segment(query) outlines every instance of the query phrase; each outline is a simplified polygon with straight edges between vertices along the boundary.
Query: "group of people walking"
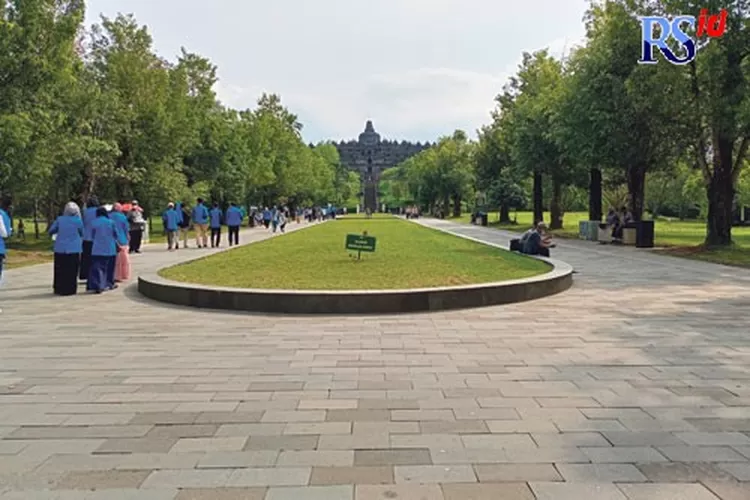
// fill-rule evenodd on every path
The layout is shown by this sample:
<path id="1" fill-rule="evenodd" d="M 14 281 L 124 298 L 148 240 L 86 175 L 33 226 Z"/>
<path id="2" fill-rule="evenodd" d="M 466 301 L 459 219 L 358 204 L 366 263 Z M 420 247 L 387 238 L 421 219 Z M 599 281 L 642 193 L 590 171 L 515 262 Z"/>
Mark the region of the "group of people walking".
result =
<path id="1" fill-rule="evenodd" d="M 167 249 L 170 251 L 179 250 L 181 240 L 183 248 L 188 248 L 189 229 L 195 229 L 196 247 L 201 248 L 208 248 L 210 238 L 210 248 L 221 247 L 222 229 L 226 225 L 228 232 L 228 246 L 239 246 L 239 230 L 245 218 L 245 211 L 235 203 L 230 203 L 225 213 L 217 202 L 209 208 L 201 197 L 192 208 L 180 202 L 170 202 L 162 215 L 163 226 L 167 237 Z M 292 213 L 287 206 L 275 206 L 271 208 L 266 207 L 261 210 L 253 210 L 250 214 L 250 225 L 264 227 L 275 232 L 284 233 L 290 220 L 295 219 L 300 224 L 303 218 L 309 222 L 331 218 L 335 218 L 335 208 L 298 208 Z"/>
<path id="2" fill-rule="evenodd" d="M 266 206 L 261 214 L 262 218 L 261 220 L 263 225 L 266 229 L 271 229 L 275 233 L 279 230 L 283 233 L 285 232 L 286 226 L 290 217 L 289 209 L 286 207 L 278 207 L 274 206 L 271 210 Z"/>
<path id="3" fill-rule="evenodd" d="M 62 214 L 49 227 L 48 232 L 54 239 L 53 289 L 55 294 L 64 296 L 77 294 L 78 280 L 86 282 L 86 291 L 100 293 L 117 288 L 117 283 L 130 280 L 131 268 L 129 253 L 131 223 L 121 203 L 115 203 L 110 211 L 99 203 L 97 197 L 90 197 L 83 213 L 75 202 L 67 203 Z"/>
<path id="4" fill-rule="evenodd" d="M 85 282 L 87 291 L 99 293 L 118 288 L 118 283 L 131 279 L 130 254 L 140 253 L 146 225 L 143 210 L 136 200 L 127 204 L 115 203 L 110 210 L 100 204 L 96 196 L 90 196 L 83 211 L 75 202 L 66 203 L 62 214 L 49 226 L 48 233 L 54 240 L 53 290 L 55 294 L 64 296 L 77 294 L 79 281 Z M 188 248 L 188 231 L 195 227 L 196 247 L 208 249 L 210 236 L 210 247 L 221 247 L 222 227 L 227 226 L 229 247 L 239 245 L 239 230 L 245 218 L 245 211 L 232 202 L 225 212 L 215 202 L 210 209 L 200 197 L 193 208 L 180 202 L 170 202 L 162 217 L 169 251 L 180 249 L 180 239 L 184 248 Z M 335 207 L 296 208 L 293 218 L 287 207 L 266 208 L 253 214 L 251 221 L 273 231 L 284 233 L 289 220 L 294 218 L 299 224 L 303 218 L 310 223 L 336 217 Z M 6 252 L 5 240 L 11 236 L 13 227 L 8 211 L 0 208 L 0 283 L 2 278 Z"/>
<path id="5" fill-rule="evenodd" d="M 220 247 L 222 226 L 226 225 L 228 229 L 228 246 L 239 245 L 239 230 L 245 216 L 243 212 L 235 203 L 231 203 L 225 214 L 221 209 L 218 203 L 214 203 L 211 209 L 206 208 L 203 199 L 198 198 L 195 206 L 191 209 L 187 204 L 170 202 L 162 215 L 163 226 L 167 237 L 168 251 L 178 250 L 180 238 L 183 242 L 183 248 L 188 248 L 188 233 L 191 227 L 195 227 L 196 247 L 201 248 L 208 248 L 209 232 L 210 228 L 210 238 L 211 248 Z"/>

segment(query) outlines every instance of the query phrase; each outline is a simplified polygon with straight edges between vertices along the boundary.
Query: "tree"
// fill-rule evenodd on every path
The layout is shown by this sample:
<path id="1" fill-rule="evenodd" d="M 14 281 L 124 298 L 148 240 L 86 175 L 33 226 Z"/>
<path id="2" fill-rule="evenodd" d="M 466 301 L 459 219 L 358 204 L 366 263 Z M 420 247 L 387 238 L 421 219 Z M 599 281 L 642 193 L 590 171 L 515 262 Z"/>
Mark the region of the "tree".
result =
<path id="1" fill-rule="evenodd" d="M 441 138 L 434 147 L 423 151 L 403 162 L 389 179 L 397 178 L 406 184 L 411 197 L 421 205 L 428 207 L 435 213 L 447 213 L 453 203 L 453 216 L 460 216 L 462 200 L 471 198 L 475 184 L 474 171 L 475 162 L 474 155 L 475 144 L 469 141 L 465 132 L 458 130 L 451 136 Z"/>
<path id="2" fill-rule="evenodd" d="M 699 5 L 703 8 L 707 8 L 714 12 L 724 7 L 728 9 L 727 31 L 724 36 L 702 44 L 697 57 L 687 68 L 690 84 L 691 105 L 687 107 L 691 114 L 691 123 L 695 124 L 692 136 L 695 153 L 704 178 L 708 202 L 706 246 L 718 247 L 731 245 L 732 211 L 737 187 L 745 162 L 750 142 L 750 92 L 748 88 L 748 56 L 750 52 L 750 3 L 746 0 L 712 0 Z M 657 2 L 668 13 L 698 14 L 698 7 L 691 2 L 680 0 Z"/>
<path id="3" fill-rule="evenodd" d="M 643 66 L 637 65 L 637 55 L 641 49 L 640 30 L 636 16 L 638 7 L 631 0 L 603 0 L 593 2 L 587 17 L 587 45 L 574 53 L 569 62 L 571 79 L 570 87 L 563 102 L 563 122 L 566 126 L 562 134 L 569 157 L 583 167 L 609 169 L 614 176 L 623 176 L 628 186 L 630 210 L 636 220 L 640 220 L 643 212 L 646 172 L 674 163 L 685 150 L 684 140 L 688 119 L 680 97 L 685 89 L 685 81 L 680 77 L 679 68 L 669 64 Z"/>
<path id="4" fill-rule="evenodd" d="M 520 198 L 516 196 L 518 189 L 522 189 L 519 182 L 523 174 L 518 168 L 514 168 L 511 155 L 510 142 L 511 131 L 508 113 L 495 112 L 493 116 L 494 120 L 491 125 L 483 127 L 479 132 L 479 140 L 476 152 L 476 189 L 480 192 L 485 192 L 487 200 L 499 209 L 499 223 L 510 223 L 510 209 L 521 207 L 526 203 L 525 199 L 520 203 Z"/>
<path id="5" fill-rule="evenodd" d="M 76 34 L 83 17 L 84 6 L 81 0 L 0 0 L 0 194 L 33 197 L 35 209 L 40 196 L 44 196 L 54 177 L 53 170 L 70 138 L 65 129 L 65 110 L 61 103 L 66 89 L 75 82 L 73 74 L 76 60 L 75 45 Z"/>
<path id="6" fill-rule="evenodd" d="M 506 171 L 501 174 L 496 180 L 492 182 L 487 190 L 487 199 L 492 206 L 497 206 L 501 207 L 500 222 L 510 222 L 509 213 L 509 209 L 517 209 L 525 206 L 527 202 L 526 195 L 522 186 Z M 503 210 L 507 211 L 505 217 L 503 217 Z"/>
<path id="7" fill-rule="evenodd" d="M 532 54 L 525 53 L 517 75 L 511 82 L 507 91 L 513 99 L 511 109 L 513 126 L 511 144 L 511 153 L 514 163 L 524 171 L 534 176 L 534 220 L 543 220 L 543 200 L 542 175 L 548 175 L 552 180 L 552 193 L 550 205 L 551 218 L 550 229 L 560 229 L 563 225 L 563 212 L 561 202 L 564 186 L 571 181 L 573 164 L 567 158 L 556 131 L 558 117 L 563 95 L 563 68 L 561 63 L 550 56 L 546 49 Z"/>

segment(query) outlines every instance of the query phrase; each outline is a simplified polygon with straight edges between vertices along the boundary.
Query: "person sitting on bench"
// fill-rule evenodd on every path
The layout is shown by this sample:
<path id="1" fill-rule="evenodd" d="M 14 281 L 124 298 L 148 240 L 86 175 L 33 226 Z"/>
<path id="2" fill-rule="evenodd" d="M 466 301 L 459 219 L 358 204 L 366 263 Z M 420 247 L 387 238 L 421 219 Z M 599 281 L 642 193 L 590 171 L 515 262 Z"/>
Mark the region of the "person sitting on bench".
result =
<path id="1" fill-rule="evenodd" d="M 524 245 L 529 236 L 537 227 L 536 221 L 531 229 L 527 230 L 519 239 L 511 239 L 510 242 L 510 248 L 509 246 L 510 251 L 517 251 L 523 253 Z"/>
<path id="2" fill-rule="evenodd" d="M 529 234 L 525 241 L 523 242 L 522 253 L 529 255 L 538 255 L 546 257 L 550 257 L 550 253 L 549 248 L 552 246 L 551 239 L 545 236 L 546 225 L 542 220 L 536 224 L 534 229 Z"/>
<path id="3" fill-rule="evenodd" d="M 622 237 L 622 224 L 620 216 L 613 208 L 610 208 L 608 213 L 606 219 L 607 226 L 611 228 L 611 237 L 613 243 L 619 243 Z"/>

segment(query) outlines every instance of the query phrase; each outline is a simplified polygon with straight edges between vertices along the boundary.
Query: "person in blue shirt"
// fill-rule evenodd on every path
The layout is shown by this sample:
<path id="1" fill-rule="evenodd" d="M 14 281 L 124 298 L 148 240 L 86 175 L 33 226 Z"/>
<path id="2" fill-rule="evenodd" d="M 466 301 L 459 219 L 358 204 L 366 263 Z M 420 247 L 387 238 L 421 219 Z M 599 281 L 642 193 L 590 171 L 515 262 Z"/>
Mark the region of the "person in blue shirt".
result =
<path id="1" fill-rule="evenodd" d="M 221 233 L 221 229 L 223 214 L 217 202 L 214 202 L 209 214 L 210 221 L 211 237 L 211 247 L 216 248 L 220 246 Z"/>
<path id="2" fill-rule="evenodd" d="M 5 239 L 10 237 L 12 234 L 12 221 L 7 211 L 1 208 L 0 209 L 0 225 L 1 223 L 0 232 L 0 282 L 2 282 L 3 272 L 3 266 L 6 256 L 7 249 L 6 248 Z"/>
<path id="3" fill-rule="evenodd" d="M 178 213 L 179 216 L 178 225 L 182 223 L 183 221 L 183 215 L 182 217 L 183 210 L 183 206 L 182 202 L 179 201 L 175 203 L 175 209 Z"/>
<path id="4" fill-rule="evenodd" d="M 96 218 L 91 225 L 92 249 L 90 270 L 87 285 L 87 290 L 99 293 L 117 288 L 113 278 L 118 245 L 127 245 L 127 239 L 117 228 L 115 224 L 110 218 L 106 208 L 98 207 L 96 214 Z"/>
<path id="5" fill-rule="evenodd" d="M 123 206 L 119 203 L 115 203 L 112 211 L 109 215 L 111 219 L 120 233 L 125 236 L 126 245 L 118 244 L 117 255 L 115 261 L 114 274 L 112 278 L 115 283 L 126 281 L 130 279 L 131 269 L 131 265 L 129 255 L 130 233 L 130 225 L 127 217 L 123 212 Z"/>
<path id="6" fill-rule="evenodd" d="M 77 294 L 77 285 L 84 232 L 84 227 L 79 206 L 74 202 L 68 202 L 65 207 L 62 215 L 58 217 L 49 228 L 48 233 L 55 236 L 54 249 L 53 291 L 57 295 L 68 296 Z"/>
<path id="7" fill-rule="evenodd" d="M 196 229 L 196 243 L 199 248 L 207 248 L 208 244 L 208 238 L 207 234 L 208 230 L 209 212 L 203 203 L 203 199 L 198 197 L 196 206 L 193 208 L 192 215 L 193 222 Z"/>
<path id="8" fill-rule="evenodd" d="M 93 240 L 91 231 L 92 226 L 96 219 L 96 214 L 100 204 L 96 196 L 91 196 L 88 201 L 82 217 L 84 226 L 84 232 L 80 265 L 79 276 L 80 280 L 85 281 L 88 279 L 91 262 L 92 249 L 93 245 Z"/>
<path id="9" fill-rule="evenodd" d="M 191 228 L 191 213 L 192 211 L 187 204 L 179 204 L 179 210 L 177 206 L 174 208 L 178 215 L 178 237 L 175 243 L 175 249 L 180 249 L 179 240 L 182 240 L 183 244 L 183 248 L 188 249 L 188 244 L 189 232 Z"/>
<path id="10" fill-rule="evenodd" d="M 239 245 L 239 230 L 244 217 L 242 211 L 237 207 L 235 203 L 231 203 L 226 214 L 226 223 L 228 227 L 229 241 L 229 246 L 235 245 Z"/>
<path id="11" fill-rule="evenodd" d="M 266 229 L 268 229 L 271 223 L 272 217 L 272 213 L 268 208 L 266 206 L 263 212 L 263 223 Z"/>
<path id="12" fill-rule="evenodd" d="M 177 212 L 173 203 L 169 203 L 166 211 L 162 215 L 163 226 L 167 237 L 168 247 L 168 251 L 173 251 L 179 246 L 178 237 L 179 224 L 181 220 L 181 215 Z"/>

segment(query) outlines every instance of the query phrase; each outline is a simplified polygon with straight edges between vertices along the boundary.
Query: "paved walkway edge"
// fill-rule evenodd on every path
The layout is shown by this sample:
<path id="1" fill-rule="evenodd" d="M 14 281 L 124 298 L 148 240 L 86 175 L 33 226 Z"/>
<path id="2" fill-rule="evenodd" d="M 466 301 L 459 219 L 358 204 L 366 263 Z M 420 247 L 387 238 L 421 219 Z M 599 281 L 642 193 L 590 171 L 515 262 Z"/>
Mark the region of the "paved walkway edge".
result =
<path id="1" fill-rule="evenodd" d="M 347 315 L 409 313 L 472 308 L 508 304 L 538 299 L 563 292 L 571 287 L 573 282 L 573 268 L 566 263 L 553 259 L 541 259 L 552 265 L 552 270 L 545 274 L 528 278 L 463 286 L 394 290 L 288 290 L 276 289 L 251 289 L 209 286 L 168 280 L 154 273 L 138 277 L 138 292 L 151 299 L 176 305 L 210 309 L 282 314 L 312 314 Z M 450 231 L 438 229 L 446 233 L 490 246 L 502 247 Z"/>

